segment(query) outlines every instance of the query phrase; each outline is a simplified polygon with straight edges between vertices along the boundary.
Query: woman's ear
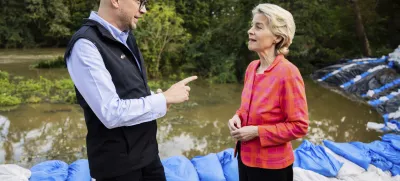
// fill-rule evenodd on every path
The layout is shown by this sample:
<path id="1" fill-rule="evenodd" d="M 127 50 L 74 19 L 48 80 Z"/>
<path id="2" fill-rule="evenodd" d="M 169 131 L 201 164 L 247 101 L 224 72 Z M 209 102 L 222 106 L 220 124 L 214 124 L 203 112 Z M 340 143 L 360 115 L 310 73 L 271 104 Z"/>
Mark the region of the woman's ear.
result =
<path id="1" fill-rule="evenodd" d="M 275 36 L 275 38 L 274 43 L 277 44 L 281 42 L 282 41 L 282 37 L 280 36 Z"/>

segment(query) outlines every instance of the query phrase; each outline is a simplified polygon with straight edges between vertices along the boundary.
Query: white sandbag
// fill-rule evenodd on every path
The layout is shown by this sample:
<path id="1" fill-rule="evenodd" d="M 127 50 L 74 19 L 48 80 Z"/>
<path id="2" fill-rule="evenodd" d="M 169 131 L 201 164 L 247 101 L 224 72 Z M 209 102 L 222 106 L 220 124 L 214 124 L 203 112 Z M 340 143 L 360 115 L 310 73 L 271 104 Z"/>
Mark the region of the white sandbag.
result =
<path id="1" fill-rule="evenodd" d="M 392 177 L 392 181 L 400 181 L 400 175 L 396 175 L 398 176 Z"/>
<path id="2" fill-rule="evenodd" d="M 293 167 L 294 177 L 293 181 L 339 181 L 338 179 L 334 178 L 329 178 L 315 172 L 307 170 L 305 170 L 299 167 Z"/>
<path id="3" fill-rule="evenodd" d="M 361 167 L 350 161 L 339 155 L 338 155 L 328 148 L 324 146 L 323 146 L 326 151 L 339 161 L 343 163 L 344 163 L 340 170 L 339 171 L 337 176 L 335 176 L 339 179 L 347 177 L 357 176 L 365 172 L 365 171 L 366 170 Z"/>
<path id="4" fill-rule="evenodd" d="M 380 169 L 374 166 L 375 165 L 370 165 L 368 169 L 368 171 L 364 172 L 359 175 L 354 175 L 341 178 L 341 180 L 348 181 L 395 181 L 395 178 L 391 176 L 390 172 L 384 172 Z"/>
<path id="5" fill-rule="evenodd" d="M 2 164 L 4 165 L 0 165 L 0 180 L 3 181 L 29 181 L 29 179 L 31 175 L 31 171 L 27 169 L 21 167 L 17 165 L 11 164 Z"/>

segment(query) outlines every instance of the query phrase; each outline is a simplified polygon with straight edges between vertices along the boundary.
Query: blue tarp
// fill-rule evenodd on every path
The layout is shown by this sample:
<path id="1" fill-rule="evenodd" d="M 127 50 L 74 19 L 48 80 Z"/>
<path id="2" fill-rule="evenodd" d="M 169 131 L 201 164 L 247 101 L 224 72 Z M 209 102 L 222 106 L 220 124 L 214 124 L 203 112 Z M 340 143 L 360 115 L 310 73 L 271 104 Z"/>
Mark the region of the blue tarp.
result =
<path id="1" fill-rule="evenodd" d="M 62 161 L 54 160 L 50 161 L 46 161 L 38 164 L 34 166 L 30 169 L 32 173 L 30 180 L 31 181 L 64 181 L 67 179 L 68 175 L 68 164 Z"/>
<path id="2" fill-rule="evenodd" d="M 295 162 L 293 166 L 303 168 L 303 169 L 313 171 L 322 175 L 329 177 L 336 177 L 339 171 L 343 164 L 343 163 L 337 160 L 331 155 L 325 151 L 325 149 L 321 146 L 317 146 L 313 145 L 310 141 L 304 140 L 302 144 L 296 149 L 294 153 L 295 155 Z"/>

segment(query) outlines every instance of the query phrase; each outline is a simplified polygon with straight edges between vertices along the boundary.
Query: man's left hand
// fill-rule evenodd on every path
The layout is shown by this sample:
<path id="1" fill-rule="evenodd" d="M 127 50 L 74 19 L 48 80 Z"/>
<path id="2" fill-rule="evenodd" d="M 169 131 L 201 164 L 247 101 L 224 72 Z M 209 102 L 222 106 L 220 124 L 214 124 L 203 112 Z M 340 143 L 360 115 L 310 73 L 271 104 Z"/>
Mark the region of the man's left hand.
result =
<path id="1" fill-rule="evenodd" d="M 256 137 L 258 137 L 258 127 L 256 126 L 246 126 L 239 129 L 235 129 L 237 130 L 231 132 L 231 136 L 237 140 L 242 141 L 248 141 L 255 138 Z"/>

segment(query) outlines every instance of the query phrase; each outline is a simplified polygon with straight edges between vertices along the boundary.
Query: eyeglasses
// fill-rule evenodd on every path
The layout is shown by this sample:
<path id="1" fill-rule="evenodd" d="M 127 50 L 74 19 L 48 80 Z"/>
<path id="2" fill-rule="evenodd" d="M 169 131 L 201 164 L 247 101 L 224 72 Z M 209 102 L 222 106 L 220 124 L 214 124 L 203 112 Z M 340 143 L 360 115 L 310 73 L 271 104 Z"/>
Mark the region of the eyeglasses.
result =
<path id="1" fill-rule="evenodd" d="M 141 9 L 144 8 L 148 2 L 147 0 L 139 0 L 140 2 L 139 6 L 139 10 L 143 10 Z"/>

